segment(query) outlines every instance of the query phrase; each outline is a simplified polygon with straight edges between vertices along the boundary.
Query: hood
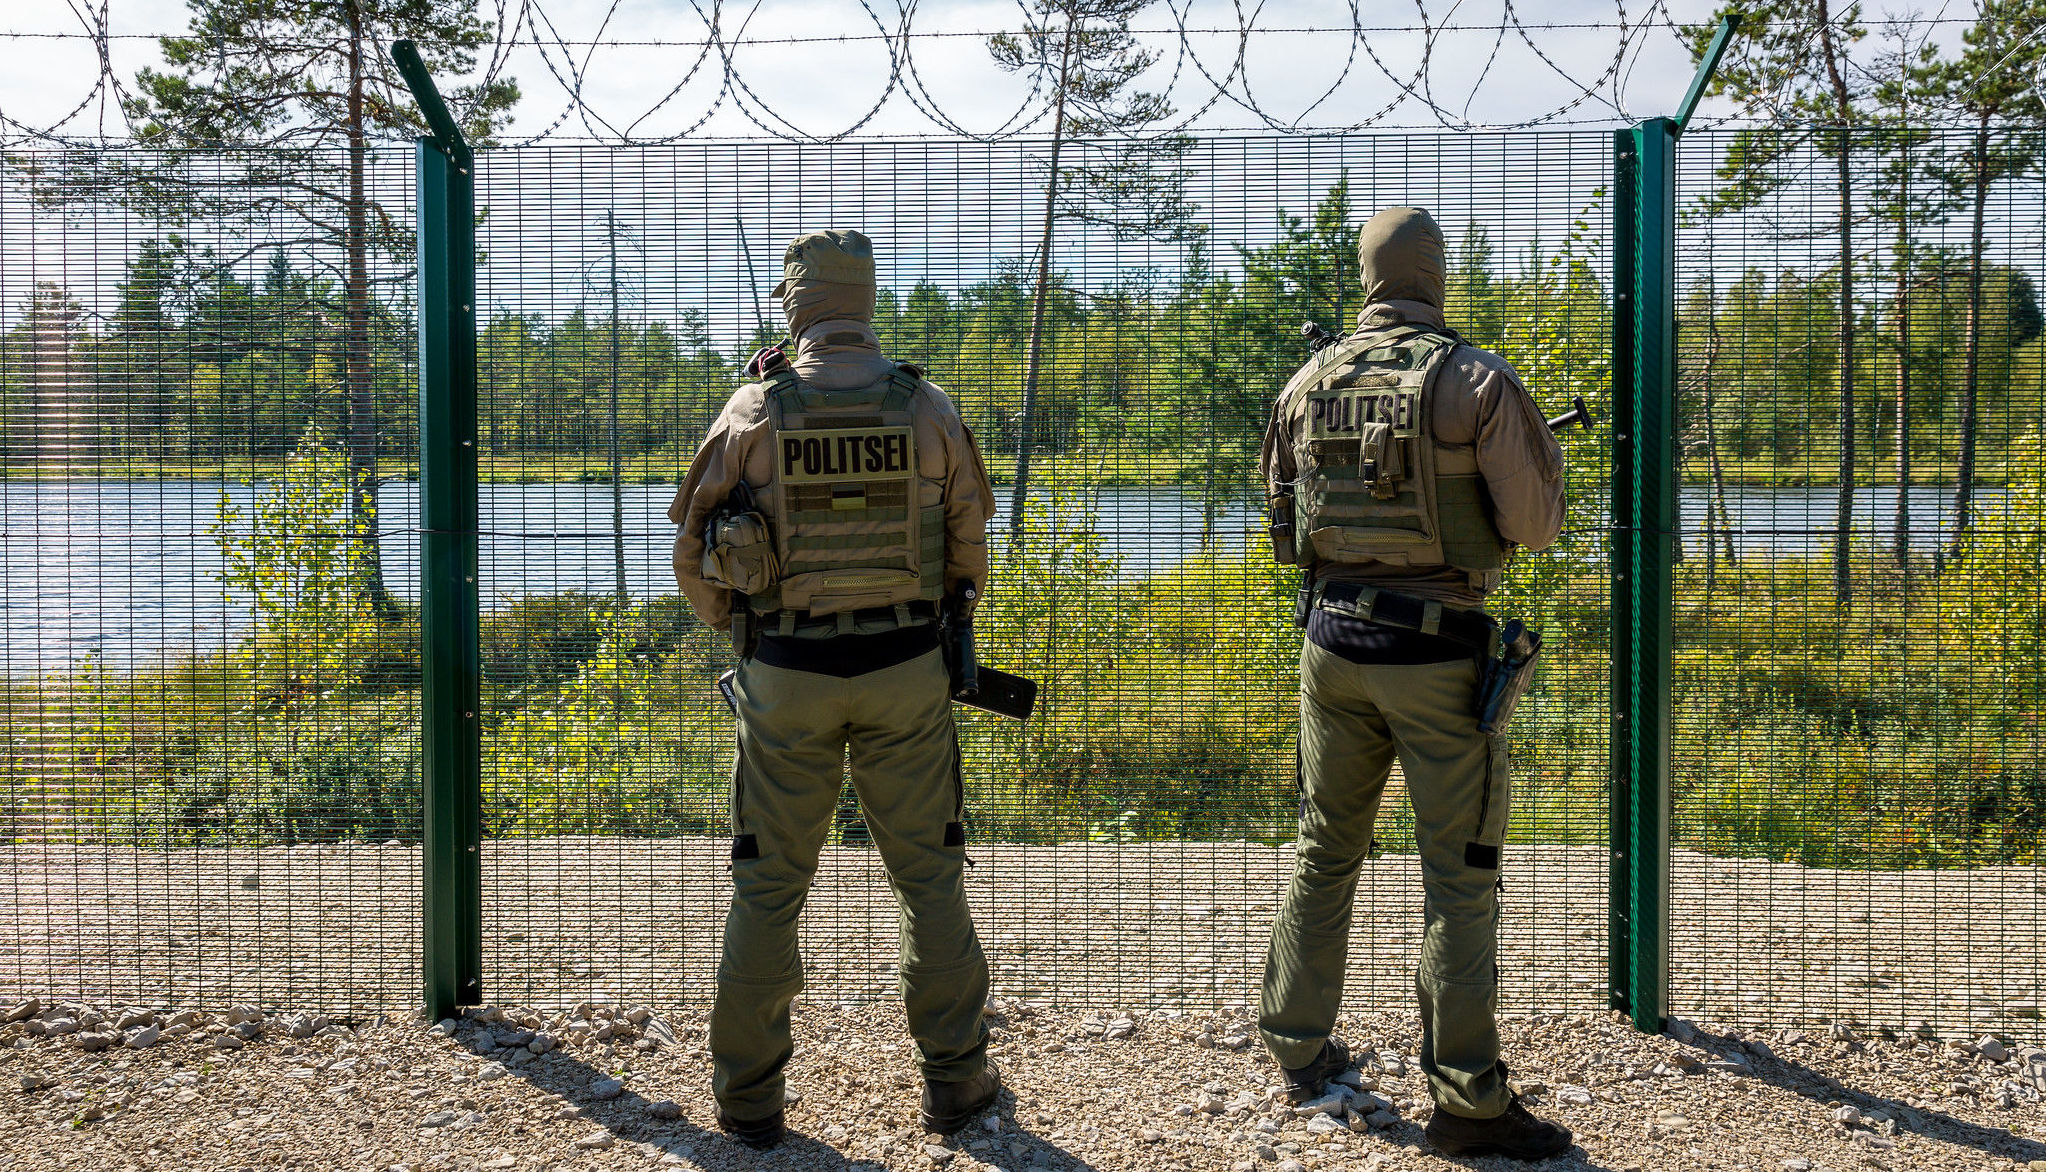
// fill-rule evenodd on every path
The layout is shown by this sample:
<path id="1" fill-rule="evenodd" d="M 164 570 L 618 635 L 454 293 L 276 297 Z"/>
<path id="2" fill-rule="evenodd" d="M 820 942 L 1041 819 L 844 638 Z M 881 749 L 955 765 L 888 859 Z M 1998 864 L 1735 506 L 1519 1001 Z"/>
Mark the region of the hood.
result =
<path id="1" fill-rule="evenodd" d="M 793 337 L 801 338 L 821 323 L 831 321 L 851 321 L 870 324 L 875 314 L 876 292 L 872 285 L 859 285 L 803 278 L 785 280 L 776 287 L 781 296 L 783 311 Z"/>
<path id="2" fill-rule="evenodd" d="M 1445 301 L 1445 246 L 1442 232 L 1427 211 L 1411 207 L 1392 207 L 1378 213 L 1361 228 L 1358 239 L 1358 266 L 1367 303 L 1398 300 L 1415 301 L 1440 309 Z"/>

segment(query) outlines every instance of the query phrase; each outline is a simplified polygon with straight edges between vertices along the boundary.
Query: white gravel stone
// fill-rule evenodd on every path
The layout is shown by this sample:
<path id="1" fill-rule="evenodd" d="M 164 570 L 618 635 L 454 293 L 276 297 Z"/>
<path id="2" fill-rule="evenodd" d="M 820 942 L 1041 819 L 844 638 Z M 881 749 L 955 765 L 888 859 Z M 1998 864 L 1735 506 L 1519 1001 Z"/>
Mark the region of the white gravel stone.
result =
<path id="1" fill-rule="evenodd" d="M 586 1150 L 605 1149 L 614 1145 L 616 1137 L 609 1130 L 601 1130 L 578 1138 L 573 1142 L 576 1148 Z"/>
<path id="2" fill-rule="evenodd" d="M 1346 1130 L 1348 1124 L 1326 1114 L 1320 1114 L 1309 1119 L 1306 1124 L 1306 1130 L 1311 1135 L 1325 1135 Z"/>
<path id="3" fill-rule="evenodd" d="M 487 1062 L 477 1070 L 475 1076 L 476 1081 L 483 1082 L 495 1081 L 506 1076 L 509 1072 L 508 1068 L 497 1062 Z"/>
<path id="4" fill-rule="evenodd" d="M 683 1111 L 679 1104 L 671 1100 L 665 1099 L 658 1099 L 649 1102 L 646 1107 L 647 1113 L 653 1118 L 663 1120 L 674 1120 L 682 1117 Z"/>
<path id="5" fill-rule="evenodd" d="M 2007 1061 L 2010 1055 L 2009 1051 L 2001 1041 L 1992 1036 L 1985 1036 L 1976 1043 L 1975 1049 L 1978 1054 L 1989 1061 L 1995 1063 L 2001 1063 Z"/>
<path id="6" fill-rule="evenodd" d="M 212 1037 L 210 1044 L 215 1048 L 223 1050 L 241 1050 L 244 1046 L 244 1039 L 232 1033 L 220 1033 Z"/>
<path id="7" fill-rule="evenodd" d="M 1297 1105 L 1292 1108 L 1293 1114 L 1302 1118 L 1328 1114 L 1341 1115 L 1352 1097 L 1351 1092 L 1346 1088 L 1337 1088 L 1319 1097 Z"/>
<path id="8" fill-rule="evenodd" d="M 40 999 L 32 998 L 13 1005 L 0 1015 L 0 1024 L 13 1024 L 30 1018 L 41 1012 L 42 1006 Z"/>
<path id="9" fill-rule="evenodd" d="M 129 1029 L 122 1038 L 122 1044 L 129 1049 L 145 1049 L 155 1044 L 161 1038 L 162 1030 L 154 1024 L 147 1024 L 137 1028 Z"/>
<path id="10" fill-rule="evenodd" d="M 588 1093 L 591 1098 L 601 1101 L 606 1101 L 620 1097 L 624 1090 L 623 1082 L 614 1078 L 601 1078 L 590 1084 Z"/>

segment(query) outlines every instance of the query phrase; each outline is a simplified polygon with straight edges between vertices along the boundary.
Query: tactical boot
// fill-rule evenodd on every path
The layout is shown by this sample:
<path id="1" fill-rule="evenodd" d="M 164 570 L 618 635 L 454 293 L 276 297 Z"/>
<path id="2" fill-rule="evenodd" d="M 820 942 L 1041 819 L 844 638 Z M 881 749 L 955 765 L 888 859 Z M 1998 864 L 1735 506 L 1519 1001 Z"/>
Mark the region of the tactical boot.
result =
<path id="1" fill-rule="evenodd" d="M 994 1063 L 990 1062 L 981 1074 L 963 1082 L 942 1082 L 925 1079 L 921 1103 L 921 1122 L 927 1133 L 949 1134 L 963 1127 L 993 1104 L 1003 1084 Z"/>
<path id="2" fill-rule="evenodd" d="M 1325 1091 L 1327 1080 L 1349 1068 L 1352 1063 L 1352 1056 L 1346 1045 L 1338 1038 L 1331 1036 L 1326 1039 L 1320 1054 L 1305 1067 L 1283 1069 L 1288 1096 L 1296 1105 L 1320 1096 Z"/>
<path id="3" fill-rule="evenodd" d="M 1503 1115 L 1488 1119 L 1476 1119 L 1458 1116 L 1438 1107 L 1425 1127 L 1425 1139 L 1439 1151 L 1454 1156 L 1499 1155 L 1520 1160 L 1537 1160 L 1557 1155 L 1572 1147 L 1573 1134 L 1563 1126 L 1536 1118 L 1516 1097 Z"/>
<path id="4" fill-rule="evenodd" d="M 777 1110 L 770 1116 L 757 1120 L 738 1120 L 728 1116 L 721 1107 L 716 1113 L 715 1119 L 718 1127 L 738 1141 L 756 1149 L 767 1149 L 776 1146 L 784 1137 L 786 1132 L 784 1111 Z"/>

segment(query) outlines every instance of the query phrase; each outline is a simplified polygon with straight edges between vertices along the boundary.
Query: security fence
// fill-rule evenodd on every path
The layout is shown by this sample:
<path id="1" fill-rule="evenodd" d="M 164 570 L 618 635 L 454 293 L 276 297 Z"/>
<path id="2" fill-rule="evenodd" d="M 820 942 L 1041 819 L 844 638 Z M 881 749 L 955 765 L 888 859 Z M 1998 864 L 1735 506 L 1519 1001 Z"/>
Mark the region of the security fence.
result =
<path id="1" fill-rule="evenodd" d="M 479 995 L 497 1002 L 705 1001 L 722 923 L 732 728 L 713 681 L 731 654 L 674 593 L 665 507 L 751 348 L 777 336 L 780 249 L 803 229 L 856 225 L 877 241 L 882 344 L 953 392 L 996 477 L 995 576 L 977 631 L 984 660 L 1041 682 L 1039 712 L 1025 725 L 958 709 L 970 815 L 969 890 L 1001 992 L 1069 1004 L 1205 1006 L 1249 1002 L 1291 858 L 1296 634 L 1289 574 L 1270 567 L 1255 506 L 1255 459 L 1271 396 L 1305 355 L 1298 326 L 1355 318 L 1354 228 L 1386 204 L 1428 206 L 1451 236 L 1450 321 L 1510 358 L 1552 415 L 1583 395 L 1602 427 L 1566 440 L 1572 507 L 1564 540 L 1517 562 L 1496 608 L 1546 632 L 1544 673 L 1515 722 L 1515 793 L 1504 906 L 1504 1002 L 1521 1010 L 1606 1007 L 1613 711 L 1613 144 L 1605 134 L 1521 134 L 1181 139 L 1142 153 L 1068 142 L 1048 218 L 1044 143 L 865 142 L 484 150 L 475 162 L 477 461 Z M 400 1007 L 419 1002 L 423 842 L 421 697 L 443 645 L 420 636 L 420 539 L 449 531 L 420 508 L 419 353 L 413 159 L 382 148 L 366 162 L 364 214 L 351 221 L 345 156 L 13 155 L 0 185 L 9 818 L 0 990 L 113 1000 Z M 1951 177 L 1964 142 L 1920 134 L 1906 249 L 1878 232 L 1895 143 L 1854 140 L 1852 337 L 1843 344 L 1825 138 L 1783 139 L 1752 202 L 1728 200 L 1731 141 L 1687 137 L 1680 152 L 1678 473 L 1683 538 L 1673 571 L 1671 1012 L 1728 1020 L 1853 1020 L 1983 1027 L 2035 1014 L 2038 993 L 2039 687 L 2039 188 L 2030 173 L 1992 186 L 1979 247 Z M 891 993 L 896 912 L 849 791 L 804 921 L 811 997 L 836 1001 Z M 1364 873 L 1349 992 L 1359 1003 L 1407 998 L 1422 902 L 1410 814 L 1395 781 Z M 1844 599 L 1834 576 L 1840 352 L 1857 358 Z M 1052 242 L 1035 394 L 1026 401 L 1038 248 Z M 1895 432 L 1875 404 L 1903 403 L 1912 489 L 1894 512 Z M 1971 537 L 1955 542 L 1953 481 L 1973 430 Z"/>

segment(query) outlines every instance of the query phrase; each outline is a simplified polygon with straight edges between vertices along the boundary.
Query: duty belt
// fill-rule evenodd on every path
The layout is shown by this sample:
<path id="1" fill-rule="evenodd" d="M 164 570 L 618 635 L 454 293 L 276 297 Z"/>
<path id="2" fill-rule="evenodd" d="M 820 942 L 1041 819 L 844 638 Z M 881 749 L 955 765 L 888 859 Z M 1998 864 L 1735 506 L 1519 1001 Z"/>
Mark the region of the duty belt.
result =
<path id="1" fill-rule="evenodd" d="M 1338 581 L 1315 584 L 1313 589 L 1312 606 L 1378 624 L 1442 636 L 1486 655 L 1493 654 L 1497 628 L 1496 620 L 1483 612 L 1450 607 L 1440 602 L 1392 592 L 1365 583 Z"/>
<path id="2" fill-rule="evenodd" d="M 898 628 L 910 626 L 917 621 L 934 621 L 939 617 L 937 605 L 924 599 L 889 606 L 859 609 L 819 616 L 788 609 L 757 616 L 762 631 L 784 637 L 804 632 L 830 628 L 836 633 L 850 634 L 861 623 L 876 623 L 892 619 Z"/>

